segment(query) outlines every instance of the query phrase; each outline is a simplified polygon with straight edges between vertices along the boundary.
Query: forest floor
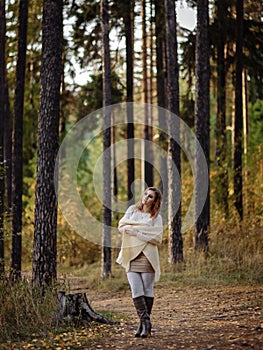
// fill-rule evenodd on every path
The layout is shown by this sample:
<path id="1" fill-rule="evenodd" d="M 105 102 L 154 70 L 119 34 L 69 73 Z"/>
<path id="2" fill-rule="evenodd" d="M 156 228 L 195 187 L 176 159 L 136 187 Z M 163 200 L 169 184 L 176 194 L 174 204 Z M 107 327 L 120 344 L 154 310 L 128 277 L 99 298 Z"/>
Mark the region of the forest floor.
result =
<path id="1" fill-rule="evenodd" d="M 158 282 L 155 286 L 155 301 L 151 315 L 152 327 L 152 337 L 144 339 L 134 337 L 138 324 L 138 320 L 128 287 L 114 293 L 111 288 L 87 288 L 84 280 L 80 278 L 74 278 L 70 287 L 70 293 L 85 292 L 91 305 L 94 310 L 117 322 L 113 324 L 100 324 L 93 322 L 85 327 L 67 327 L 33 334 L 23 341 L 11 342 L 0 344 L 0 350 L 20 349 L 33 350 L 39 349 L 68 350 L 110 349 L 121 350 L 159 350 L 172 349 L 177 350 L 184 349 L 205 350 L 252 349 L 263 350 L 263 285 L 257 285 L 253 286 L 243 285 L 184 286 L 180 285 L 175 282 Z"/>
<path id="2" fill-rule="evenodd" d="M 118 314 L 121 320 L 120 325 L 103 325 L 102 336 L 91 341 L 89 346 L 79 348 L 82 349 L 114 349 L 118 350 L 133 349 L 163 350 L 168 349 L 196 349 L 200 350 L 211 349 L 217 350 L 226 349 L 263 349 L 263 286 L 206 286 L 177 288 L 176 283 L 163 284 L 158 282 L 155 287 L 155 301 L 152 313 L 152 337 L 144 339 L 134 337 L 138 322 L 137 316 L 133 305 L 129 290 L 124 291 L 113 294 L 109 291 L 98 291 L 86 290 L 87 296 L 96 311 L 101 310 Z"/>

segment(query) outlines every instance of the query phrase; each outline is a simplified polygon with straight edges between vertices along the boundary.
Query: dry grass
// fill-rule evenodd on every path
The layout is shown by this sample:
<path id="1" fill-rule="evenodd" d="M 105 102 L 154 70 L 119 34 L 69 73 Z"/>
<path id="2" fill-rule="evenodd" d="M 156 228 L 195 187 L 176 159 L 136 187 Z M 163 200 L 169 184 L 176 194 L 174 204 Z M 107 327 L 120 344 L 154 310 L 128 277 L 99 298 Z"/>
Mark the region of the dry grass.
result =
<path id="1" fill-rule="evenodd" d="M 239 225 L 219 221 L 211 230 L 208 254 L 194 252 L 191 231 L 184 236 L 184 262 L 177 265 L 168 265 L 168 248 L 165 239 L 160 249 L 162 274 L 160 282 L 167 284 L 176 282 L 177 286 L 218 285 L 235 285 L 239 284 L 254 285 L 262 285 L 263 279 L 262 273 L 263 259 L 263 229 L 260 225 L 247 222 Z M 40 333 L 46 334 L 51 328 L 51 322 L 55 304 L 54 291 L 49 291 L 44 298 L 37 292 L 32 290 L 30 282 L 24 281 L 11 286 L 6 280 L 0 280 L 0 317 L 1 341 L 22 339 Z M 101 263 L 99 259 L 92 264 L 84 265 L 80 268 L 59 266 L 59 272 L 63 282 L 63 289 L 76 291 L 80 286 L 84 289 L 101 290 L 111 293 L 118 292 L 129 288 L 124 270 L 115 261 L 118 251 L 113 249 L 112 256 L 112 278 L 104 281 L 101 277 Z"/>
<path id="2" fill-rule="evenodd" d="M 176 282 L 183 285 L 207 285 L 226 284 L 230 285 L 243 284 L 251 285 L 263 283 L 262 267 L 263 265 L 263 228 L 249 223 L 238 225 L 232 224 L 220 223 L 212 228 L 209 239 L 209 252 L 206 254 L 196 252 L 193 248 L 192 231 L 183 236 L 184 244 L 184 262 L 179 264 L 174 265 L 168 264 L 168 245 L 165 239 L 159 250 L 160 254 L 162 275 L 160 283 Z M 115 249 L 112 253 L 112 278 L 104 281 L 101 276 L 101 263 L 99 260 L 95 263 L 91 265 L 83 265 L 83 267 L 77 270 L 72 270 L 68 276 L 69 278 L 74 276 L 83 281 L 85 288 L 92 288 L 117 292 L 129 288 L 124 270 L 115 261 L 118 253 Z"/>
<path id="3" fill-rule="evenodd" d="M 165 281 L 174 280 L 186 284 L 241 284 L 263 284 L 262 268 L 263 264 L 263 228 L 247 223 L 238 226 L 224 223 L 216 226 L 211 231 L 209 239 L 209 252 L 206 254 L 197 252 L 193 249 L 192 238 L 192 234 L 190 233 L 184 236 L 184 262 L 178 266 L 172 266 L 168 264 L 165 258 L 165 246 L 161 251 L 163 268 L 164 272 L 163 278 Z"/>
<path id="4" fill-rule="evenodd" d="M 54 294 L 51 290 L 47 290 L 46 295 L 42 297 L 40 291 L 31 288 L 31 284 L 25 280 L 12 285 L 5 280 L 0 280 L 0 300 L 1 304 L 0 311 L 0 320 L 1 336 L 2 340 L 11 339 L 22 339 L 32 335 L 32 333 L 36 333 L 40 330 L 47 329 L 51 324 L 51 320 L 55 304 L 55 299 Z"/>

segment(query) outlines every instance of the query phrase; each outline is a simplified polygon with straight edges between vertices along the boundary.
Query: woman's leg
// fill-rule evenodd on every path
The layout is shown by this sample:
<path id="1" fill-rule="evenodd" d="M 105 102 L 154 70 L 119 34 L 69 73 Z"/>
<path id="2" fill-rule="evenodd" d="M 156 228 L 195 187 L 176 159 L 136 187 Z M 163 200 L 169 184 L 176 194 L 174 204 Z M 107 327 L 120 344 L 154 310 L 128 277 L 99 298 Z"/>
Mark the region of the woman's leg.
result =
<path id="1" fill-rule="evenodd" d="M 135 337 L 146 337 L 150 335 L 151 327 L 150 322 L 150 318 L 148 312 L 148 308 L 146 303 L 146 299 L 144 295 L 144 286 L 141 273 L 131 272 L 127 272 L 127 276 L 130 286 L 132 294 L 134 305 L 136 309 L 138 315 L 140 319 L 140 323 L 136 332 Z"/>
<path id="2" fill-rule="evenodd" d="M 133 298 L 140 297 L 138 296 L 154 297 L 154 284 L 155 274 L 153 273 L 144 273 L 132 272 L 128 272 L 127 275 L 128 282 L 129 282 Z"/>
<path id="3" fill-rule="evenodd" d="M 144 286 L 144 291 L 145 299 L 147 307 L 147 311 L 150 317 L 154 301 L 154 288 L 155 274 L 153 273 L 142 273 L 142 278 Z M 151 323 L 150 325 L 150 334 L 151 332 Z"/>
<path id="4" fill-rule="evenodd" d="M 144 295 L 144 284 L 142 278 L 141 273 L 135 272 L 128 272 L 127 274 L 127 278 L 130 285 L 132 296 L 132 298 L 136 298 Z"/>
<path id="5" fill-rule="evenodd" d="M 144 293 L 146 301 L 148 312 L 150 316 L 151 313 L 154 300 L 154 286 L 155 274 L 153 273 L 142 273 L 142 277 L 144 288 Z"/>
<path id="6" fill-rule="evenodd" d="M 154 297 L 154 286 L 155 274 L 153 273 L 141 273 L 141 277 L 143 282 L 144 294 L 147 297 Z"/>

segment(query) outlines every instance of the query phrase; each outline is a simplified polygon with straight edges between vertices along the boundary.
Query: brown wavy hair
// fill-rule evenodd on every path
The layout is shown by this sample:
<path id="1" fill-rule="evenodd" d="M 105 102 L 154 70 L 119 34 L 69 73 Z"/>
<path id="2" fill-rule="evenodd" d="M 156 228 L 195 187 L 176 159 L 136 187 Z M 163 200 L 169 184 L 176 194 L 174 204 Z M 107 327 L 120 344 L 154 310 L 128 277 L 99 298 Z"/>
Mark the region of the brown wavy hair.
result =
<path id="1" fill-rule="evenodd" d="M 135 209 L 142 211 L 143 209 L 142 199 L 145 192 L 146 192 L 149 190 L 155 192 L 155 199 L 150 210 L 150 215 L 152 219 L 156 218 L 160 210 L 161 205 L 162 201 L 162 194 L 160 190 L 158 188 L 154 187 L 149 187 L 145 189 L 141 196 L 139 200 L 135 205 Z"/>

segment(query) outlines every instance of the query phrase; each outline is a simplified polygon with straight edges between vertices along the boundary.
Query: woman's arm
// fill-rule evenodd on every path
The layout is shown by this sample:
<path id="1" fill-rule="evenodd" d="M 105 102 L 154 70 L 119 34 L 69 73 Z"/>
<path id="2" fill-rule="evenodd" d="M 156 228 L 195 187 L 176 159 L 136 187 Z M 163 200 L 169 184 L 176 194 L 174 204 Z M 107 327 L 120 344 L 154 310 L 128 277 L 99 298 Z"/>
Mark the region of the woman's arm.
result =
<path id="1" fill-rule="evenodd" d="M 156 235 L 151 235 L 143 233 L 144 232 L 137 231 L 137 235 L 136 233 L 137 238 L 138 238 L 143 241 L 149 243 L 156 245 L 160 245 L 162 241 L 162 234 Z"/>
<path id="2" fill-rule="evenodd" d="M 121 218 L 119 222 L 118 227 L 119 232 L 124 233 L 124 232 L 128 227 L 130 225 L 123 225 L 124 222 L 130 219 L 132 214 L 134 210 L 134 205 L 133 205 L 129 207 L 122 218 Z"/>
<path id="3" fill-rule="evenodd" d="M 156 227 L 156 232 L 142 232 L 138 230 L 137 230 L 136 234 L 132 234 L 132 235 L 136 235 L 140 240 L 156 245 L 160 245 L 162 241 L 163 227 L 162 218 L 159 214 L 156 219 L 155 219 L 153 223 L 153 227 Z"/>

